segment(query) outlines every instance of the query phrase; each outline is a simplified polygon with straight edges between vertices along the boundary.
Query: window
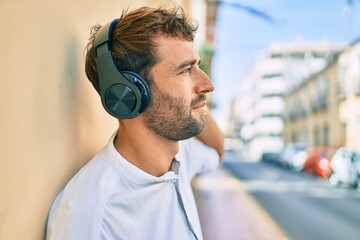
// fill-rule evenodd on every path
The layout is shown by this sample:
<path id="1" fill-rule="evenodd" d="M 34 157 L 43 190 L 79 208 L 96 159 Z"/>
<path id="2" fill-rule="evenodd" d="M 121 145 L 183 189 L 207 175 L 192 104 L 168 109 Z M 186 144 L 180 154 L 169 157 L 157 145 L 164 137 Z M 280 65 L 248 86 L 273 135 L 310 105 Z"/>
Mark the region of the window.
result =
<path id="1" fill-rule="evenodd" d="M 313 57 L 316 58 L 320 59 L 324 59 L 326 55 L 326 53 L 322 52 L 313 52 Z"/>
<path id="2" fill-rule="evenodd" d="M 301 131 L 300 136 L 299 142 L 307 144 L 308 142 L 308 131 L 306 126 L 304 126 Z"/>
<path id="3" fill-rule="evenodd" d="M 267 79 L 276 78 L 282 77 L 282 74 L 280 73 L 273 73 L 271 74 L 266 74 L 262 76 L 263 79 Z"/>
<path id="4" fill-rule="evenodd" d="M 360 95 L 360 53 L 358 56 L 358 60 L 356 65 L 355 66 L 357 73 L 354 80 L 354 90 L 355 94 Z"/>
<path id="5" fill-rule="evenodd" d="M 274 53 L 270 55 L 272 56 L 271 57 L 272 59 L 283 58 L 283 55 L 280 53 Z"/>
<path id="6" fill-rule="evenodd" d="M 266 113 L 261 115 L 263 116 L 261 117 L 266 118 L 283 118 L 282 114 L 270 113 Z"/>
<path id="7" fill-rule="evenodd" d="M 324 146 L 329 146 L 329 128 L 327 124 L 325 122 L 323 132 L 323 140 Z"/>
<path id="8" fill-rule="evenodd" d="M 315 126 L 314 131 L 314 145 L 318 146 L 320 144 L 320 140 L 319 129 L 317 126 Z"/>
<path id="9" fill-rule="evenodd" d="M 320 91 L 321 91 L 319 95 L 320 99 L 319 98 L 320 103 L 320 107 L 323 108 L 327 106 L 328 98 L 329 87 L 328 86 L 329 78 L 327 74 L 326 73 L 321 77 L 323 78 L 319 79 Z"/>
<path id="10" fill-rule="evenodd" d="M 292 59 L 304 59 L 305 55 L 305 53 L 301 52 L 293 52 L 295 53 L 291 53 L 290 56 Z"/>
<path id="11" fill-rule="evenodd" d="M 337 86 L 336 92 L 338 97 L 341 98 L 345 97 L 345 80 L 346 68 L 343 64 L 339 64 L 338 69 Z"/>
<path id="12" fill-rule="evenodd" d="M 346 136 L 347 138 L 346 134 L 347 136 L 346 131 L 347 126 L 346 124 L 342 124 L 341 131 L 341 145 L 345 145 L 346 143 Z"/>
<path id="13" fill-rule="evenodd" d="M 279 93 L 266 93 L 268 94 L 264 94 L 263 93 L 262 98 L 268 98 L 279 97 L 283 97 L 283 94 Z"/>
<path id="14" fill-rule="evenodd" d="M 294 130 L 291 134 L 291 142 L 295 143 L 296 141 L 297 143 L 297 139 L 296 135 L 297 135 L 295 131 Z"/>

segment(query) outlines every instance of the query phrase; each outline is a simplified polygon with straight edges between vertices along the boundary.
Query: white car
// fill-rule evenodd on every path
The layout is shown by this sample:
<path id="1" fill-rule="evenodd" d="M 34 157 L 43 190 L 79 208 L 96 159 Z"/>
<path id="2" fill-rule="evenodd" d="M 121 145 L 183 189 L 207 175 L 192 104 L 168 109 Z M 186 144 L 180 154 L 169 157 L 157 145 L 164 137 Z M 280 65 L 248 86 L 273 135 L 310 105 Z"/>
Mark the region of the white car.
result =
<path id="1" fill-rule="evenodd" d="M 332 173 L 329 179 L 331 184 L 336 185 L 345 184 L 354 187 L 358 187 L 359 181 L 360 181 L 359 176 L 360 154 L 346 147 L 342 147 L 337 150 L 332 158 L 331 164 L 332 166 Z"/>
<path id="2" fill-rule="evenodd" d="M 283 160 L 284 165 L 293 171 L 301 171 L 303 168 L 304 163 L 306 159 L 307 154 L 306 151 L 306 146 L 305 144 L 301 144 L 289 143 L 291 144 L 287 144 L 283 150 L 281 155 Z"/>

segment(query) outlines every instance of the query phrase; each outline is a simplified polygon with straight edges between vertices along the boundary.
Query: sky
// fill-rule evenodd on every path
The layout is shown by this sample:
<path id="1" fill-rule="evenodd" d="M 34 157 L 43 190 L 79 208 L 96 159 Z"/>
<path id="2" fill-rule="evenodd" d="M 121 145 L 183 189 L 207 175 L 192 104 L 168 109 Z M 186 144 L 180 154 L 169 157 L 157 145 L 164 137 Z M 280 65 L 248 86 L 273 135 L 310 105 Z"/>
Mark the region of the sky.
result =
<path id="1" fill-rule="evenodd" d="M 320 41 L 326 39 L 333 42 L 348 43 L 360 38 L 360 0 L 247 0 L 219 0 L 224 3 L 219 4 L 216 26 L 215 24 L 215 53 L 212 65 L 212 77 L 215 87 L 213 98 L 217 107 L 213 112 L 214 117 L 223 129 L 226 124 L 232 99 L 236 96 L 239 91 L 242 81 L 251 65 L 255 54 L 262 49 L 266 48 L 271 42 L 282 41 L 294 41 L 301 38 L 305 41 Z M 248 6 L 261 11 L 265 17 L 256 16 L 245 10 Z M 352 6 L 349 11 L 349 6 Z"/>

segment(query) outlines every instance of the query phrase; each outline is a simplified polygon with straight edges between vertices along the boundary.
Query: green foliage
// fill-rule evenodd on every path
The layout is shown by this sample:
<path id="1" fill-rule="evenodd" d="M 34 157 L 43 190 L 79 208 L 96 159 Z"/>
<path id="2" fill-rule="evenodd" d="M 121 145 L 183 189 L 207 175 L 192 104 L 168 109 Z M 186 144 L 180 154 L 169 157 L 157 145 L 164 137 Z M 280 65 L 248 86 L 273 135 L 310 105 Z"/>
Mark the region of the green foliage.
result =
<path id="1" fill-rule="evenodd" d="M 203 44 L 199 51 L 199 54 L 202 60 L 199 67 L 207 74 L 210 76 L 211 74 L 211 63 L 214 52 L 214 48 L 206 44 Z"/>

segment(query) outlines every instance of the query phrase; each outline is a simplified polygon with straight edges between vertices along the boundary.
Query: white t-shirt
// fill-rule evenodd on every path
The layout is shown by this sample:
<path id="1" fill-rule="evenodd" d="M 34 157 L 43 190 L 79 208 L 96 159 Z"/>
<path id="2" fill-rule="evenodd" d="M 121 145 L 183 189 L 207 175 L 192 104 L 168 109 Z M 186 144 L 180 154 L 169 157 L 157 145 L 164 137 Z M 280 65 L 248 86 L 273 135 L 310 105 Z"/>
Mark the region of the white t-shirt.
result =
<path id="1" fill-rule="evenodd" d="M 179 151 L 172 164 L 170 171 L 159 177 L 153 176 L 143 171 L 126 161 L 113 146 L 114 134 L 107 145 L 87 164 L 79 171 L 59 194 L 53 204 L 48 219 L 46 240 L 94 240 L 103 239 L 126 240 L 170 240 L 203 239 L 193 193 L 189 182 L 196 174 L 215 169 L 218 164 L 218 155 L 216 151 L 195 139 L 181 141 Z"/>

